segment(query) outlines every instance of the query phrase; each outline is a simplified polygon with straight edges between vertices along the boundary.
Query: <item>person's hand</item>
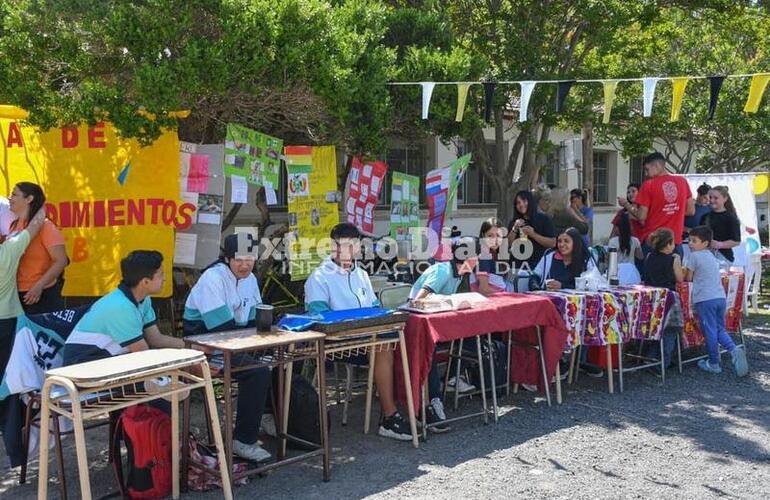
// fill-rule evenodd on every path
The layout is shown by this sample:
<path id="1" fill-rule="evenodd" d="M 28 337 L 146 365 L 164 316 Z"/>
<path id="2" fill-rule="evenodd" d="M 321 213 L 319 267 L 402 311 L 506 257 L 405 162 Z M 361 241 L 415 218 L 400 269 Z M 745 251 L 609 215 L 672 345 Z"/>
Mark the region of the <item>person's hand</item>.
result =
<path id="1" fill-rule="evenodd" d="M 199 351 L 204 353 L 208 355 L 212 355 L 214 353 L 215 349 L 211 347 L 201 345 L 197 344 L 193 344 L 189 346 L 191 349 Z"/>
<path id="2" fill-rule="evenodd" d="M 617 197 L 618 205 L 624 208 L 627 208 L 627 206 L 629 203 L 627 199 L 623 197 Z"/>
<path id="3" fill-rule="evenodd" d="M 547 289 L 550 290 L 558 290 L 562 288 L 562 283 L 557 280 L 552 279 L 548 279 L 545 284 Z"/>
<path id="4" fill-rule="evenodd" d="M 534 234 L 535 234 L 535 230 L 531 227 L 533 226 L 526 225 L 521 228 L 521 232 L 527 236 L 530 237 Z"/>
<path id="5" fill-rule="evenodd" d="M 525 220 L 520 218 L 515 221 L 514 224 L 513 228 L 515 229 L 519 229 L 527 224 Z"/>
<path id="6" fill-rule="evenodd" d="M 25 305 L 32 305 L 37 303 L 40 299 L 40 297 L 43 291 L 43 287 L 41 283 L 37 283 L 28 290 L 24 296 L 23 301 Z"/>
<path id="7" fill-rule="evenodd" d="M 717 250 L 721 248 L 721 243 L 715 240 L 711 240 L 710 245 L 709 245 L 711 249 Z"/>

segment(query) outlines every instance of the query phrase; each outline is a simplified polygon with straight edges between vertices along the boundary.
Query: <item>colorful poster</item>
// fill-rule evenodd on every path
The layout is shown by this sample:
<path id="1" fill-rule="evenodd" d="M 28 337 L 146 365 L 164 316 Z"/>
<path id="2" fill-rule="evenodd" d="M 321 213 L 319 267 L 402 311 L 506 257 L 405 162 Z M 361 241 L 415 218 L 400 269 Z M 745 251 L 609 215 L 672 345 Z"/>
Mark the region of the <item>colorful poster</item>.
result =
<path id="1" fill-rule="evenodd" d="M 348 222 L 355 224 L 364 234 L 374 235 L 374 214 L 387 171 L 387 165 L 381 161 L 370 161 L 362 162 L 359 157 L 354 157 L 346 185 L 347 196 L 345 205 Z"/>
<path id="2" fill-rule="evenodd" d="M 288 214 L 289 230 L 293 237 L 290 249 L 290 274 L 293 281 L 305 279 L 322 261 L 318 253 L 318 242 L 328 239 L 332 228 L 339 223 L 339 208 L 336 195 L 337 189 L 336 153 L 334 146 L 285 146 L 284 151 L 286 161 L 288 180 Z"/>
<path id="3" fill-rule="evenodd" d="M 409 228 L 415 227 L 419 227 L 419 188 L 420 181 L 419 177 L 409 175 L 394 171 L 392 175 L 391 207 L 390 214 L 391 227 L 390 236 L 398 241 L 405 241 L 410 240 L 410 235 Z"/>
<path id="4" fill-rule="evenodd" d="M 138 141 L 121 139 L 111 124 L 102 121 L 90 126 L 55 128 L 43 133 L 15 119 L 0 116 L 0 192 L 9 194 L 16 183 L 26 181 L 40 184 L 46 195 L 48 217 L 62 230 L 70 263 L 65 270 L 64 296 L 101 296 L 115 289 L 121 280 L 119 261 L 131 251 L 139 249 L 159 250 L 164 256 L 164 269 L 168 277 L 160 295 L 170 297 L 172 288 L 171 272 L 174 253 L 174 229 L 187 228 L 193 223 L 194 205 L 179 200 L 180 162 L 179 142 L 175 131 L 166 131 L 150 146 L 142 147 Z"/>
<path id="5" fill-rule="evenodd" d="M 426 176 L 426 192 L 429 210 L 428 225 L 440 238 L 445 219 L 451 218 L 453 208 L 459 183 L 467 168 L 472 154 L 468 154 L 456 160 L 447 167 L 429 171 Z"/>
<path id="6" fill-rule="evenodd" d="M 260 186 L 277 186 L 279 181 L 280 165 L 280 153 L 283 146 L 283 140 L 276 138 L 267 135 L 239 125 L 231 123 L 227 125 L 226 139 L 224 151 L 224 172 L 227 177 L 234 175 L 244 177 L 248 183 Z"/>

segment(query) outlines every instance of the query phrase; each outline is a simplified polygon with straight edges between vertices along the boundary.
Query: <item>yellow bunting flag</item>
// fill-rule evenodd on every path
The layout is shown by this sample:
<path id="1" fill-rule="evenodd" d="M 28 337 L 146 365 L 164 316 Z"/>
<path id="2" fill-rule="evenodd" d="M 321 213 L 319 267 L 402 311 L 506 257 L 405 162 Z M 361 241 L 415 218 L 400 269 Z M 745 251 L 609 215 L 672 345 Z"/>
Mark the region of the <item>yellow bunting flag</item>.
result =
<path id="1" fill-rule="evenodd" d="M 680 112 L 685 89 L 690 79 L 685 77 L 683 78 L 676 78 L 672 79 L 672 105 L 670 121 L 674 122 L 679 120 Z"/>
<path id="2" fill-rule="evenodd" d="M 458 83 L 457 86 L 457 108 L 455 122 L 461 122 L 463 119 L 467 96 L 470 84 L 464 83 Z"/>
<path id="3" fill-rule="evenodd" d="M 770 79 L 770 74 L 757 74 L 752 77 L 748 98 L 744 110 L 747 113 L 757 113 L 762 97 Z"/>
<path id="4" fill-rule="evenodd" d="M 605 124 L 609 123 L 611 113 L 617 86 L 619 81 L 613 80 L 608 80 L 603 82 L 604 90 L 604 108 L 603 123 Z"/>

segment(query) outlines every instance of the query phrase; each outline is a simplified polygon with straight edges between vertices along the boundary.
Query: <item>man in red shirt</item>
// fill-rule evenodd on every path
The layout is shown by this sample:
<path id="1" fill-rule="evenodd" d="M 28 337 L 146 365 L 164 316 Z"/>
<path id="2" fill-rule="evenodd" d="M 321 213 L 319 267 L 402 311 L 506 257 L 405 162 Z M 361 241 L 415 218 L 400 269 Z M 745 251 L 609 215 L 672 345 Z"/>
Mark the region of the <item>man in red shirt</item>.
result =
<path id="1" fill-rule="evenodd" d="M 669 174 L 665 168 L 666 161 L 664 156 L 658 152 L 654 152 L 646 157 L 643 161 L 643 165 L 647 178 L 642 184 L 633 204 L 627 202 L 623 205 L 626 210 L 642 223 L 642 231 L 640 237 L 645 255 L 651 250 L 646 241 L 649 235 L 658 228 L 665 227 L 670 228 L 675 234 L 676 253 L 682 254 L 681 246 L 685 215 L 693 215 L 695 211 L 695 203 L 688 183 L 684 177 Z"/>

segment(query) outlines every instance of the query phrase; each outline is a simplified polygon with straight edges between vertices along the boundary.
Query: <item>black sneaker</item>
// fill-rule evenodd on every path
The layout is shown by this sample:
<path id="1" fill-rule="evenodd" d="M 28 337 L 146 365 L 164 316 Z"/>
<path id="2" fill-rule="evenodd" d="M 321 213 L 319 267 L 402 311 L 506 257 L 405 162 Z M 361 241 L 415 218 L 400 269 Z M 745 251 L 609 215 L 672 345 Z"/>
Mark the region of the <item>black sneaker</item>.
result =
<path id="1" fill-rule="evenodd" d="M 435 433 L 443 433 L 451 430 L 451 427 L 445 423 L 446 419 L 443 409 L 443 405 L 440 399 L 436 398 L 426 407 L 426 422 L 428 425 L 430 430 Z M 439 408 L 436 408 L 434 401 L 438 403 Z"/>
<path id="2" fill-rule="evenodd" d="M 590 377 L 596 378 L 600 378 L 604 376 L 604 370 L 596 366 L 587 364 L 580 364 L 579 369 L 584 373 Z"/>
<path id="3" fill-rule="evenodd" d="M 389 417 L 384 417 L 381 422 L 379 428 L 378 433 L 380 436 L 402 441 L 408 441 L 412 440 L 412 436 L 409 422 L 402 417 L 398 412 L 397 412 Z"/>

